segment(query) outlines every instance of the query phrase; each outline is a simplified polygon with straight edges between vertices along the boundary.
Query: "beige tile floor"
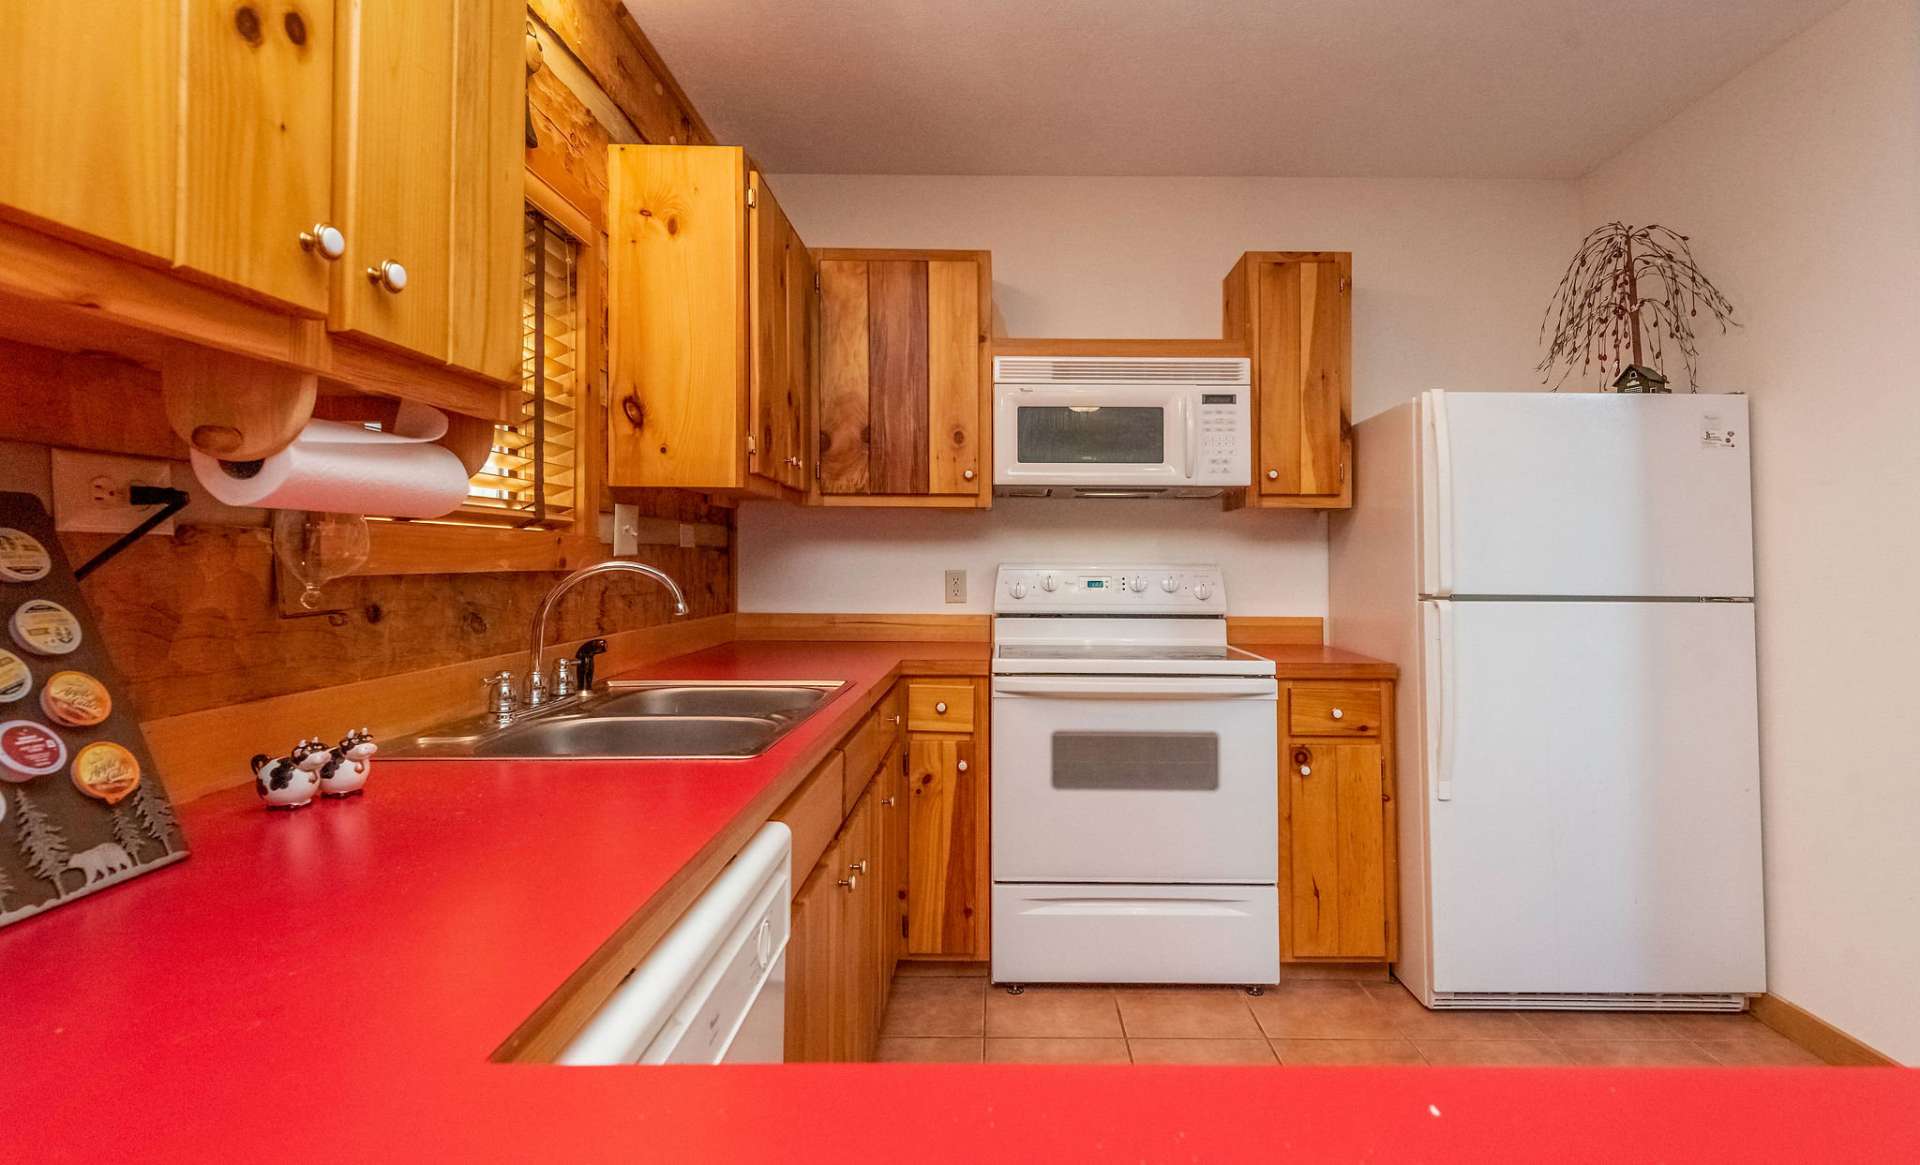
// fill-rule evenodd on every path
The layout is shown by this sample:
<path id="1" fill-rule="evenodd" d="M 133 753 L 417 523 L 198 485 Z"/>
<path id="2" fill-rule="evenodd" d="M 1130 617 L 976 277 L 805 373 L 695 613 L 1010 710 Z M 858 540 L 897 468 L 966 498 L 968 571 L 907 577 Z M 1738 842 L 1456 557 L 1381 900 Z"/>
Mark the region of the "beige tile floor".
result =
<path id="1" fill-rule="evenodd" d="M 876 1054 L 880 1061 L 1074 1063 L 1553 1065 L 1809 1065 L 1821 1063 L 1812 1054 L 1746 1015 L 1561 1012 L 1430 1012 L 1395 982 L 1322 980 L 1290 982 L 1255 998 L 1233 987 L 1029 987 L 1017 997 L 989 984 L 984 966 L 973 964 L 905 964 L 896 978 Z"/>

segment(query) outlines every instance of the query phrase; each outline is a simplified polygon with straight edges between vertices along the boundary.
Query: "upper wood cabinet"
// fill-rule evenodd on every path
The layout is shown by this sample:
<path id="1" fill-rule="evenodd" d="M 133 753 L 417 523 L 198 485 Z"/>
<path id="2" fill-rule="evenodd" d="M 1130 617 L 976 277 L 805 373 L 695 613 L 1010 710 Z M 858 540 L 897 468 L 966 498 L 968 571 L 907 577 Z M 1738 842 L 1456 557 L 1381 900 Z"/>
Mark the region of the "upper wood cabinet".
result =
<path id="1" fill-rule="evenodd" d="M 0 38 L 12 51 L 0 81 L 0 121 L 11 157 L 0 173 L 0 204 L 60 233 L 150 257 L 317 315 L 327 310 L 328 262 L 301 246 L 304 231 L 330 220 L 335 28 L 332 3 L 162 4 L 142 0 L 84 4 L 8 4 L 0 7 Z"/>
<path id="2" fill-rule="evenodd" d="M 11 271 L 0 272 L 0 293 L 44 304 L 44 316 L 9 313 L 5 334 L 31 342 L 80 343 L 161 364 L 183 342 L 491 417 L 502 412 L 501 383 L 519 378 L 525 4 L 511 0 L 399 5 L 371 0 L 100 0 L 87 4 L 0 4 L 0 31 L 12 66 L 0 74 L 0 121 L 11 155 L 0 175 L 0 216 L 24 227 L 6 232 Z"/>
<path id="3" fill-rule="evenodd" d="M 609 164 L 611 422 L 608 485 L 673 487 L 798 498 L 812 467 L 800 440 L 802 421 L 809 415 L 814 369 L 815 290 L 810 257 L 764 180 L 737 146 L 611 146 Z"/>
<path id="4" fill-rule="evenodd" d="M 500 0 L 468 0 L 460 5 L 387 3 L 382 0 L 343 0 L 333 203 L 348 246 L 334 285 L 331 326 L 499 378 L 512 376 L 519 356 L 518 276 L 521 184 L 524 10 Z"/>
<path id="5" fill-rule="evenodd" d="M 991 267 L 988 252 L 826 249 L 816 252 L 820 281 L 820 370 L 814 503 L 830 505 L 890 505 L 985 506 L 991 504 L 990 367 L 986 348 L 991 317 Z"/>
<path id="6" fill-rule="evenodd" d="M 1247 343 L 1254 388 L 1252 416 L 1255 431 L 1253 485 L 1245 494 L 1245 505 L 1335 508 L 1351 505 L 1351 254 L 1343 252 L 1247 252 L 1227 276 L 1223 289 L 1225 337 Z"/>

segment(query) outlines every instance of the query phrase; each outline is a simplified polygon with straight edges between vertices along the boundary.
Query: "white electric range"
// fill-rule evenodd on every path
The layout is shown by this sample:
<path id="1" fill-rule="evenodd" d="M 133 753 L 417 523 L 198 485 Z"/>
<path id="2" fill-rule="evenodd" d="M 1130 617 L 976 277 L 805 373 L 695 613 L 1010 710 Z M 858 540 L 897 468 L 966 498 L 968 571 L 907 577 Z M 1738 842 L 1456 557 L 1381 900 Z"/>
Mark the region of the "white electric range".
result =
<path id="1" fill-rule="evenodd" d="M 992 974 L 995 982 L 1275 983 L 1278 978 L 1277 899 L 1277 687 L 1273 662 L 1227 645 L 1225 580 L 1219 567 L 1191 565 L 1074 566 L 1002 565 L 996 582 L 992 695 Z"/>

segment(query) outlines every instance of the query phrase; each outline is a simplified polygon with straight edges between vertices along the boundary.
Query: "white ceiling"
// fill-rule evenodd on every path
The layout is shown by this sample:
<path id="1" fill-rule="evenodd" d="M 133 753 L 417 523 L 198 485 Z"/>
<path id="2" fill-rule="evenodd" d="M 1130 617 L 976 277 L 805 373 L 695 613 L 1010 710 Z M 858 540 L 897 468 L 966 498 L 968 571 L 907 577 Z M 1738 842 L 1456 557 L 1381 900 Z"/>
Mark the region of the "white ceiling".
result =
<path id="1" fill-rule="evenodd" d="M 776 173 L 1577 177 L 1839 5 L 1839 0 L 625 0 L 720 140 L 748 145 L 763 168 Z"/>

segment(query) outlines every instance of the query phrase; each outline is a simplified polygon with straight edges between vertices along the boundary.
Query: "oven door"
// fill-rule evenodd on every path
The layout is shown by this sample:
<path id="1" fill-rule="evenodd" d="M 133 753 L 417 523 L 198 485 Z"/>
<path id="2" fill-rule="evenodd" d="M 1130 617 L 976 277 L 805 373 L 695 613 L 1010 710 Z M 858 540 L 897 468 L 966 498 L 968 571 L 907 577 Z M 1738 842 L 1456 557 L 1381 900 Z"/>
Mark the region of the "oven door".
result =
<path id="1" fill-rule="evenodd" d="M 1227 677 L 1001 676 L 992 683 L 992 870 L 997 883 L 1052 882 L 1271 884 L 1277 875 L 1276 682 L 1272 679 Z"/>
<path id="2" fill-rule="evenodd" d="M 1192 391 L 1180 386 L 1125 385 L 1026 386 L 1002 384 L 995 389 L 995 485 L 1058 486 L 1078 485 L 1168 487 L 1190 484 L 1198 454 L 1194 444 L 1198 434 Z"/>

